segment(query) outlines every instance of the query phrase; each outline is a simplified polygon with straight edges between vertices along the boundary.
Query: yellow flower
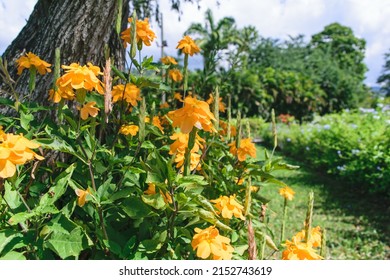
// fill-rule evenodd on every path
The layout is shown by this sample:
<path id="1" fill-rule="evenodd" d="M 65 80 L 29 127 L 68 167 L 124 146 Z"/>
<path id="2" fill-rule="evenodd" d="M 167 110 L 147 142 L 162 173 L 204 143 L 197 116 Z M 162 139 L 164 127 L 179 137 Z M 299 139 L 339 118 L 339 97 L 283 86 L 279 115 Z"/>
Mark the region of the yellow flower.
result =
<path id="1" fill-rule="evenodd" d="M 169 104 L 166 102 L 161 104 L 160 105 L 160 109 L 162 109 L 169 108 Z"/>
<path id="2" fill-rule="evenodd" d="M 120 133 L 124 135 L 129 135 L 129 134 L 133 136 L 134 136 L 138 133 L 139 129 L 140 128 L 136 125 L 124 125 L 120 128 L 119 133 Z"/>
<path id="3" fill-rule="evenodd" d="M 318 225 L 317 227 L 311 229 L 310 236 L 308 243 L 311 244 L 312 247 L 320 247 L 321 245 L 321 237 L 322 239 L 321 229 Z M 302 230 L 295 235 L 295 238 L 297 242 L 305 241 L 305 230 Z"/>
<path id="4" fill-rule="evenodd" d="M 176 168 L 183 167 L 185 156 L 186 148 L 188 147 L 188 143 L 189 135 L 179 132 L 173 134 L 170 138 L 175 141 L 170 146 L 169 155 L 175 155 Z M 201 157 L 198 153 L 199 149 L 203 147 L 201 142 L 205 141 L 197 133 L 194 146 L 191 151 L 190 160 L 190 169 L 191 171 L 195 169 L 200 170 L 201 166 L 199 162 Z"/>
<path id="5" fill-rule="evenodd" d="M 219 124 L 221 129 L 219 133 L 223 136 L 227 135 L 228 123 L 224 121 L 220 120 Z M 230 123 L 231 136 L 234 137 L 235 137 L 237 133 L 236 128 L 236 126 L 235 126 L 231 124 Z"/>
<path id="6" fill-rule="evenodd" d="M 176 92 L 175 91 L 174 98 L 174 99 L 178 100 L 182 102 L 184 102 L 182 98 L 182 95 L 180 93 Z"/>
<path id="7" fill-rule="evenodd" d="M 154 32 L 150 29 L 149 21 L 148 17 L 143 20 L 137 20 L 136 23 L 136 37 L 137 45 L 139 42 L 143 42 L 146 46 L 150 46 L 152 41 L 156 38 L 157 38 Z M 127 46 L 127 43 L 130 44 L 132 43 L 131 32 L 131 27 L 129 27 L 129 28 L 122 32 L 121 34 L 121 38 L 122 40 L 123 38 L 125 47 Z M 128 23 L 132 23 L 133 18 L 128 18 Z"/>
<path id="8" fill-rule="evenodd" d="M 229 144 L 230 148 L 230 153 L 234 155 L 237 155 L 239 161 L 245 161 L 247 156 L 247 155 L 254 158 L 256 157 L 256 148 L 251 139 L 249 138 L 245 138 L 247 139 L 242 139 L 240 142 L 240 146 L 237 150 L 236 145 L 236 141 L 233 142 Z"/>
<path id="9" fill-rule="evenodd" d="M 214 115 L 210 112 L 209 105 L 204 101 L 200 101 L 193 97 L 187 96 L 184 101 L 184 106 L 177 110 L 168 112 L 168 117 L 173 121 L 172 126 L 180 128 L 181 132 L 186 133 L 190 133 L 194 126 L 200 129 L 211 132 L 212 131 L 216 132 L 211 120 L 215 120 Z"/>
<path id="10" fill-rule="evenodd" d="M 157 194 L 156 193 L 155 186 L 156 185 L 152 183 L 148 183 L 148 188 L 145 192 L 144 190 L 144 194 L 149 195 Z M 171 195 L 167 192 L 167 193 L 162 192 L 162 190 L 160 190 L 160 193 L 163 198 L 165 203 L 173 204 L 171 203 L 173 203 Z"/>
<path id="11" fill-rule="evenodd" d="M 88 91 L 92 91 L 94 90 L 101 94 L 104 94 L 103 83 L 96 77 L 102 74 L 99 67 L 89 63 L 87 65 L 81 66 L 77 63 L 72 63 L 70 66 L 62 65 L 62 68 L 65 69 L 65 74 L 56 80 L 56 85 L 59 91 L 79 90 L 84 89 Z"/>
<path id="12" fill-rule="evenodd" d="M 226 104 L 222 102 L 222 97 L 219 97 L 219 104 L 218 102 L 219 106 L 219 111 L 221 112 L 225 112 L 226 110 Z M 211 93 L 209 96 L 209 98 L 206 102 L 209 104 L 212 104 L 214 101 L 214 97 Z"/>
<path id="13" fill-rule="evenodd" d="M 287 186 L 286 187 L 279 189 L 279 194 L 284 197 L 284 198 L 288 200 L 292 200 L 294 196 L 295 193 L 292 188 L 291 188 Z"/>
<path id="14" fill-rule="evenodd" d="M 141 93 L 140 89 L 136 86 L 132 84 L 126 84 L 126 89 L 124 84 L 120 84 L 113 87 L 112 92 L 113 103 L 120 101 L 123 99 L 124 100 L 129 104 L 133 106 L 137 106 L 137 102 L 141 100 L 140 93 Z"/>
<path id="15" fill-rule="evenodd" d="M 11 177 L 15 174 L 16 170 L 16 165 L 26 164 L 25 163 L 34 159 L 43 160 L 44 158 L 40 156 L 30 149 L 37 149 L 40 145 L 29 140 L 25 138 L 22 134 L 16 135 L 9 133 L 5 133 L 0 129 L 0 178 L 7 178 Z"/>
<path id="16" fill-rule="evenodd" d="M 37 56 L 30 52 L 21 57 L 16 61 L 18 65 L 17 74 L 20 75 L 24 69 L 35 67 L 39 74 L 43 75 L 47 73 L 52 71 L 49 67 L 52 65 L 42 60 Z"/>
<path id="17" fill-rule="evenodd" d="M 67 86 L 62 88 L 58 88 L 57 90 L 50 89 L 49 92 L 49 100 L 53 101 L 54 103 L 58 103 L 62 100 L 60 99 L 73 100 L 75 99 L 75 94 L 73 89 L 71 85 L 69 85 Z"/>
<path id="18" fill-rule="evenodd" d="M 183 77 L 183 76 L 179 69 L 170 69 L 168 73 L 170 78 L 175 82 L 178 82 L 182 81 Z"/>
<path id="19" fill-rule="evenodd" d="M 225 196 L 221 196 L 217 199 L 213 200 L 210 200 L 210 202 L 214 203 L 216 208 L 219 210 L 222 215 L 223 218 L 231 219 L 234 216 L 243 220 L 245 220 L 245 218 L 242 213 L 242 210 L 245 208 L 237 202 L 235 198 L 235 195 L 231 195 L 230 197 Z"/>
<path id="20" fill-rule="evenodd" d="M 190 36 L 184 36 L 182 40 L 179 41 L 177 46 L 176 49 L 181 49 L 183 53 L 188 54 L 191 56 L 193 56 L 193 54 L 201 52 L 200 51 L 200 49 L 193 40 Z"/>
<path id="21" fill-rule="evenodd" d="M 96 117 L 100 109 L 93 106 L 97 105 L 96 104 L 96 102 L 89 102 L 85 104 L 84 104 L 82 108 L 80 109 L 80 113 L 81 119 L 85 120 L 88 119 L 89 116 L 94 117 Z"/>
<path id="22" fill-rule="evenodd" d="M 231 260 L 234 249 L 230 244 L 230 239 L 226 237 L 220 235 L 218 230 L 215 226 L 211 226 L 203 230 L 195 227 L 195 234 L 191 243 L 193 250 L 196 250 L 196 254 L 199 258 L 206 259 L 212 256 L 214 260 Z"/>
<path id="23" fill-rule="evenodd" d="M 189 138 L 189 134 L 185 134 L 180 132 L 173 134 L 170 138 L 176 141 L 170 145 L 170 149 L 169 154 L 171 155 L 175 154 L 175 160 L 177 168 L 183 167 L 184 162 L 185 158 L 185 152 L 188 145 Z M 195 169 L 200 170 L 202 165 L 199 164 L 201 156 L 198 152 L 203 147 L 201 143 L 205 141 L 198 135 L 196 135 L 195 142 L 193 147 L 191 151 L 190 160 L 190 169 L 191 171 Z"/>
<path id="24" fill-rule="evenodd" d="M 86 202 L 86 198 L 88 194 L 91 194 L 90 189 L 89 191 L 89 187 L 87 190 L 78 189 L 78 187 L 75 191 L 76 195 L 78 196 L 77 201 L 78 206 L 82 207 L 84 206 Z"/>
<path id="25" fill-rule="evenodd" d="M 287 240 L 285 244 L 286 248 L 282 253 L 282 259 L 285 260 L 319 260 L 323 258 L 321 256 L 317 254 L 316 250 L 312 247 L 312 244 L 304 242 L 298 241 L 300 240 L 293 236 L 292 241 Z"/>
<path id="26" fill-rule="evenodd" d="M 172 65 L 170 64 L 176 65 L 178 64 L 176 60 L 170 56 L 166 56 L 161 58 L 161 62 L 166 65 Z"/>
<path id="27" fill-rule="evenodd" d="M 163 135 L 164 133 L 164 129 L 161 124 L 160 118 L 158 116 L 154 116 L 152 122 L 152 124 L 158 128 L 159 128 L 159 129 Z"/>

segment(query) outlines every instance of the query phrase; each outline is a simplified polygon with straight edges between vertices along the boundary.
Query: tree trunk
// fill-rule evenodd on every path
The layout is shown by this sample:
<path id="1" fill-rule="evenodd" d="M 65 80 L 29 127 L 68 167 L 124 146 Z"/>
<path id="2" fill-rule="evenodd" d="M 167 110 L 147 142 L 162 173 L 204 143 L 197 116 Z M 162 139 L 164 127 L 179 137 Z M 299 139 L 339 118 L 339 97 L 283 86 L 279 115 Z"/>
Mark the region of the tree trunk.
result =
<path id="1" fill-rule="evenodd" d="M 61 1 L 51 0 L 38 0 L 25 26 L 7 49 L 2 56 L 9 64 L 8 68 L 11 76 L 15 81 L 17 77 L 16 70 L 16 60 L 24 52 L 31 52 L 37 55 L 42 59 L 50 63 L 54 63 L 54 51 L 58 46 L 61 50 L 61 64 L 68 65 L 73 62 L 84 64 L 90 62 L 95 65 L 104 66 L 104 45 L 108 45 L 110 49 L 110 54 L 118 68 L 123 68 L 125 61 L 125 51 L 120 38 L 115 30 L 118 8 L 118 0 L 65 0 Z M 53 77 L 51 73 L 44 76 L 37 75 L 36 88 L 29 100 L 47 104 L 48 92 L 53 82 Z M 28 71 L 24 71 L 15 90 L 22 96 L 28 92 L 28 85 L 29 75 Z M 123 0 L 122 15 L 122 30 L 126 29 L 129 12 L 129 1 Z M 0 108 L 0 113 L 5 113 L 4 108 Z"/>

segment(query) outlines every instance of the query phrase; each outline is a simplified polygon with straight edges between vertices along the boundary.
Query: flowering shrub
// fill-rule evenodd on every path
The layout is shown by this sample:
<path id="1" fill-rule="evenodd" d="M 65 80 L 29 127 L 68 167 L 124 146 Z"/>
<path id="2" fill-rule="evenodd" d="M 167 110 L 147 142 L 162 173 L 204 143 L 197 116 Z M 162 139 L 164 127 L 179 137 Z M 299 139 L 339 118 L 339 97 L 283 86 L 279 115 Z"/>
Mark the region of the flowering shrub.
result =
<path id="1" fill-rule="evenodd" d="M 222 106 L 227 112 L 227 119 L 219 120 L 220 99 L 217 93 L 210 103 L 199 99 L 196 87 L 188 88 L 187 82 L 189 57 L 200 51 L 195 42 L 187 36 L 180 40 L 177 48 L 184 52 L 183 79 L 171 74 L 172 83 L 164 76 L 144 73 L 167 72 L 177 65 L 176 59 L 166 57 L 161 64 L 152 63 L 153 58 L 145 57 L 141 62 L 135 59 L 135 52 L 150 44 L 156 37 L 146 20 L 137 20 L 133 17 L 130 28 L 121 33 L 124 43 L 129 44 L 131 65 L 136 70 L 125 73 L 115 68 L 108 59 L 104 69 L 90 63 L 82 65 L 76 62 L 62 66 L 63 72 L 54 82 L 54 87 L 48 90 L 48 98 L 53 102 L 49 108 L 29 104 L 27 97 L 17 105 L 1 99 L 2 105 L 11 106 L 17 117 L 1 116 L 0 123 L 4 128 L 0 132 L 0 258 L 27 259 L 161 259 L 264 259 L 265 245 L 271 249 L 273 258 L 280 258 L 283 239 L 277 247 L 266 224 L 265 199 L 259 194 L 264 187 L 287 186 L 273 176 L 273 170 L 298 168 L 285 164 L 265 151 L 266 160 L 256 160 L 256 150 L 248 128 L 244 139 L 239 117 L 233 127 L 231 117 L 231 108 Z M 30 63 L 36 67 L 51 67 L 48 63 Z M 38 114 L 47 111 L 53 112 L 54 118 L 45 114 Z M 297 255 L 287 241 L 288 250 Z M 20 66 L 26 68 L 27 64 L 21 59 Z M 2 72 L 7 70 L 1 62 Z M 305 226 L 310 228 L 311 220 Z"/>

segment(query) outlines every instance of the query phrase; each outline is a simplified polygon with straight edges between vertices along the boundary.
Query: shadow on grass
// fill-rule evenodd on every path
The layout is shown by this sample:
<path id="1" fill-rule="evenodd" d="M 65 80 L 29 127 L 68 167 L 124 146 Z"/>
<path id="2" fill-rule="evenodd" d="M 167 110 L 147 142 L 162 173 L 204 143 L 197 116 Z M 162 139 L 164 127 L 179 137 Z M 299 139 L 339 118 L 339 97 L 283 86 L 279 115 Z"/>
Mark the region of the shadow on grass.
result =
<path id="1" fill-rule="evenodd" d="M 360 228 L 370 228 L 373 236 L 375 236 L 384 242 L 389 246 L 390 242 L 390 207 L 389 198 L 385 196 L 370 194 L 358 187 L 354 187 L 349 184 L 334 179 L 327 175 L 311 169 L 310 167 L 293 159 L 284 157 L 285 161 L 297 165 L 301 166 L 299 174 L 288 178 L 289 183 L 316 185 L 320 187 L 322 192 L 321 203 L 322 211 L 336 214 L 339 213 L 341 218 L 343 216 L 354 216 L 353 221 L 347 221 L 354 224 L 358 232 Z M 364 238 L 370 238 L 369 231 L 364 231 Z M 362 238 L 356 234 L 349 235 L 350 238 Z M 387 252 L 388 258 L 390 258 L 390 252 Z"/>

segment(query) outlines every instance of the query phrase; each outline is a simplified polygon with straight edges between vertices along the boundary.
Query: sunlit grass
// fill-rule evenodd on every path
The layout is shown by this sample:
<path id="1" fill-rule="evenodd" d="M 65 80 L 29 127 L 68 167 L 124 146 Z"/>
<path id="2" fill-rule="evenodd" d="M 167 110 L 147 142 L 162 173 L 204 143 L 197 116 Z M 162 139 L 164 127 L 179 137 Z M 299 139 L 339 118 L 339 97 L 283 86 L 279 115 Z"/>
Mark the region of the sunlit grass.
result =
<path id="1" fill-rule="evenodd" d="M 304 222 L 306 214 L 308 194 L 312 189 L 315 195 L 313 225 L 327 229 L 327 259 L 390 259 L 388 232 L 389 219 L 384 206 L 379 205 L 375 198 L 363 196 L 341 182 L 337 182 L 323 175 L 316 173 L 303 165 L 299 170 L 291 171 L 282 171 L 274 174 L 290 186 L 296 193 L 294 199 L 289 202 L 285 238 L 290 239 L 296 233 L 304 228 Z M 269 218 L 269 226 L 275 234 L 274 241 L 280 240 L 281 215 L 283 206 L 283 199 L 278 193 L 279 187 L 268 186 L 261 189 L 261 195 L 270 199 L 267 210 L 267 214 Z M 296 165 L 301 165 L 301 163 L 283 156 L 285 162 Z M 264 148 L 258 147 L 258 155 L 262 157 Z M 279 259 L 278 252 L 270 258 Z"/>

